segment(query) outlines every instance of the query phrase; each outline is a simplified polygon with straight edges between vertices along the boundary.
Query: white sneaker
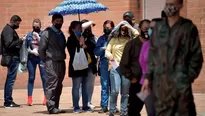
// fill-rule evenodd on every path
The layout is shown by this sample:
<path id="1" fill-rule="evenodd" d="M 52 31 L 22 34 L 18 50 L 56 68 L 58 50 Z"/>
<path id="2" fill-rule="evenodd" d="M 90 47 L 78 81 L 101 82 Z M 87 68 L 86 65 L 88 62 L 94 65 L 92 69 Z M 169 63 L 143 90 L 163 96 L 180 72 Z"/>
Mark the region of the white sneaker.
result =
<path id="1" fill-rule="evenodd" d="M 89 102 L 88 105 L 89 108 L 93 110 L 96 108 L 94 107 L 96 106 L 92 105 L 93 104 Z"/>

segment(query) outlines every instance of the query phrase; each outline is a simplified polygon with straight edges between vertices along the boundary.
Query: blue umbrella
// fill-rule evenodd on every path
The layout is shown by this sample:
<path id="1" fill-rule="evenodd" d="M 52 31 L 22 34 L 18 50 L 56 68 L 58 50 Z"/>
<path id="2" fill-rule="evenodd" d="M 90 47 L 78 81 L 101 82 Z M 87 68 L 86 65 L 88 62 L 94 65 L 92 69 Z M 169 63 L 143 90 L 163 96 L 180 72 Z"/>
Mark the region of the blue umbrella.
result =
<path id="1" fill-rule="evenodd" d="M 97 0 L 66 0 L 62 2 L 55 8 L 53 9 L 49 12 L 49 15 L 59 14 L 63 15 L 63 16 L 72 14 L 74 15 L 78 14 L 79 19 L 80 21 L 80 14 L 88 14 L 94 12 L 104 11 L 108 10 L 108 8 L 102 4 L 98 2 L 95 1 Z"/>

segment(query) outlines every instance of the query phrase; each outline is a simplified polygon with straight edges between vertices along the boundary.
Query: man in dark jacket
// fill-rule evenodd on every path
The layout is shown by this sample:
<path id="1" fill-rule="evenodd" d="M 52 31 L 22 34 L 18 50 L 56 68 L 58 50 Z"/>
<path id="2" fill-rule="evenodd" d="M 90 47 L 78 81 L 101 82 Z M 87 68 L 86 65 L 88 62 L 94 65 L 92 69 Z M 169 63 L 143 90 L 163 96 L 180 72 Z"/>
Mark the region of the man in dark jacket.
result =
<path id="1" fill-rule="evenodd" d="M 140 51 L 143 43 L 144 42 L 148 39 L 149 39 L 148 32 L 150 21 L 148 20 L 142 20 L 139 25 L 141 32 L 140 36 L 134 39 L 129 41 L 126 45 L 121 59 L 120 66 L 120 70 L 123 75 L 131 81 L 131 83 L 129 91 L 129 96 L 128 115 L 131 116 L 140 116 L 140 113 L 143 107 L 144 102 L 140 100 L 136 95 L 139 91 L 140 93 L 141 87 L 140 80 L 142 76 L 142 71 L 139 62 Z"/>
<path id="2" fill-rule="evenodd" d="M 20 107 L 20 105 L 14 103 L 13 100 L 12 96 L 13 86 L 16 79 L 18 66 L 20 61 L 20 54 L 19 54 L 21 46 L 25 37 L 24 37 L 21 39 L 19 39 L 19 37 L 15 30 L 16 29 L 18 29 L 21 22 L 22 21 L 20 17 L 16 15 L 15 15 L 11 17 L 10 22 L 10 23 L 5 26 L 1 34 L 2 48 L 2 56 L 1 65 L 7 67 L 8 73 L 7 72 L 7 77 L 4 89 L 4 106 L 5 108 L 9 108 Z"/>
<path id="3" fill-rule="evenodd" d="M 156 23 L 155 27 L 154 27 L 150 42 L 149 54 L 148 59 L 148 70 L 145 76 L 144 86 L 143 84 L 142 91 L 149 90 L 149 84 L 151 81 L 153 91 L 156 97 L 155 103 L 156 115 L 159 116 L 196 116 L 196 112 L 192 90 L 192 84 L 199 74 L 201 70 L 203 62 L 203 58 L 202 51 L 197 28 L 191 21 L 180 16 L 180 11 L 183 5 L 183 0 L 166 0 L 166 4 L 164 10 L 167 16 L 167 19 L 160 22 Z"/>
<path id="4" fill-rule="evenodd" d="M 39 54 L 40 58 L 45 62 L 46 76 L 46 93 L 47 103 L 46 103 L 48 111 L 50 114 L 54 114 L 63 113 L 59 108 L 60 95 L 61 95 L 63 85 L 62 84 L 65 74 L 65 61 L 64 61 L 66 57 L 65 51 L 66 43 L 65 37 L 61 29 L 63 22 L 63 16 L 59 14 L 56 14 L 52 16 L 52 26 L 47 28 L 42 34 L 41 41 L 40 39 Z"/>

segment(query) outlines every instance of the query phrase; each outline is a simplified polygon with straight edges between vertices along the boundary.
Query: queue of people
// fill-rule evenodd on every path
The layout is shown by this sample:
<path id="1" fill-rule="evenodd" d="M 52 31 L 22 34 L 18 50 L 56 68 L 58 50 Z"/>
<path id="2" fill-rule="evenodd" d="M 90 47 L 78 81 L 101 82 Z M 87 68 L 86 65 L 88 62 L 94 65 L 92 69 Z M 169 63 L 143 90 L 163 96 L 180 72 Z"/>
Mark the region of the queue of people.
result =
<path id="1" fill-rule="evenodd" d="M 100 104 L 101 108 L 99 113 L 109 113 L 109 116 L 113 116 L 120 111 L 120 116 L 139 116 L 144 104 L 145 105 L 148 116 L 196 116 L 196 111 L 191 86 L 193 82 L 198 76 L 201 70 L 203 62 L 203 57 L 197 28 L 191 21 L 180 16 L 180 11 L 183 5 L 183 0 L 167 0 L 161 18 L 157 18 L 150 20 L 144 19 L 139 22 L 139 25 L 135 23 L 135 18 L 133 13 L 129 11 L 123 14 L 123 21 L 116 26 L 112 20 L 107 20 L 103 23 L 102 27 L 104 34 L 98 38 L 92 33 L 92 28 L 95 24 L 91 21 L 85 19 L 81 21 L 72 21 L 69 27 L 69 36 L 66 41 L 66 38 L 61 30 L 64 20 L 62 15 L 56 14 L 52 16 L 52 26 L 48 27 L 44 30 L 41 30 L 41 22 L 38 18 L 33 21 L 33 30 L 25 37 L 20 38 L 15 30 L 18 29 L 22 19 L 16 15 L 12 16 L 10 22 L 4 28 L 1 34 L 2 52 L 2 56 L 1 65 L 7 67 L 8 71 L 4 91 L 4 108 L 22 107 L 15 103 L 12 97 L 13 85 L 16 79 L 17 71 L 20 60 L 20 56 L 19 52 L 23 42 L 26 41 L 26 46 L 28 50 L 28 60 L 27 64 L 28 72 L 28 99 L 27 104 L 32 107 L 32 96 L 35 77 L 35 73 L 37 65 L 39 66 L 42 83 L 45 96 L 42 104 L 47 106 L 47 110 L 51 114 L 65 113 L 65 111 L 59 109 L 59 105 L 60 97 L 62 93 L 63 84 L 62 83 L 64 79 L 66 66 L 65 64 L 66 54 L 65 50 L 67 49 L 70 56 L 69 65 L 69 76 L 72 80 L 72 100 L 74 113 L 93 112 L 95 107 L 92 103 L 92 97 L 94 89 L 96 75 L 99 75 L 101 84 L 101 100 Z M 117 109 L 117 102 L 119 93 L 121 94 L 120 109 Z M 82 109 L 79 104 L 79 100 L 82 93 Z"/>

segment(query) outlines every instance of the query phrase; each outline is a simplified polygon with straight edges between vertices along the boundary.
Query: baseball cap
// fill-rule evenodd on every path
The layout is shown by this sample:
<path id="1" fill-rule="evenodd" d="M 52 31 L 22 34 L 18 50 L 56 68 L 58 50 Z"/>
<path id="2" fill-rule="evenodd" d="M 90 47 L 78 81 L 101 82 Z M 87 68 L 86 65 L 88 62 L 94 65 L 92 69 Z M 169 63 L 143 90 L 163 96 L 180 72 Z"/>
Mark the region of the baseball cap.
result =
<path id="1" fill-rule="evenodd" d="M 124 13 L 123 17 L 127 16 L 131 18 L 134 18 L 134 16 L 133 12 L 129 11 L 128 11 Z"/>

